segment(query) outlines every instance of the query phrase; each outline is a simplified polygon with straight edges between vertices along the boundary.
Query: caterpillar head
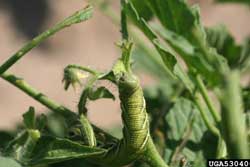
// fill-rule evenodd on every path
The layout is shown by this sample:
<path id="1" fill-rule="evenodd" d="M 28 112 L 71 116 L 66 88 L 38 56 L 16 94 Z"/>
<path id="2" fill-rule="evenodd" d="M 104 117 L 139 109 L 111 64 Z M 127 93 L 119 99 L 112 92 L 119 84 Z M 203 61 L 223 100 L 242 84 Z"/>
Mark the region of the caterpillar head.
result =
<path id="1" fill-rule="evenodd" d="M 128 73 L 122 73 L 121 77 L 119 78 L 118 83 L 119 91 L 123 92 L 127 92 L 131 90 L 132 91 L 137 88 L 139 84 L 139 80 L 138 79 L 135 75 Z"/>

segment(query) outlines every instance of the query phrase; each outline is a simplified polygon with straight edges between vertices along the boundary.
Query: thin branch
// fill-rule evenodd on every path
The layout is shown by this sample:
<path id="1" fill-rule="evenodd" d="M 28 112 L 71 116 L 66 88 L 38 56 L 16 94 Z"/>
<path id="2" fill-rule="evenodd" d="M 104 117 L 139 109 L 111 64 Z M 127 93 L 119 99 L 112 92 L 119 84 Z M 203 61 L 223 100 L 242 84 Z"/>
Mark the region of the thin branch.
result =
<path id="1" fill-rule="evenodd" d="M 136 46 L 145 51 L 145 53 L 149 53 L 146 55 L 149 56 L 151 60 L 152 61 L 158 65 L 165 73 L 171 77 L 173 76 L 168 74 L 170 73 L 169 72 L 165 65 L 158 59 L 156 57 L 160 56 L 155 54 L 159 54 L 153 50 L 150 46 L 151 45 L 146 45 L 145 42 L 141 36 L 139 36 L 137 31 L 133 28 L 128 25 L 127 24 L 129 32 L 129 33 L 132 38 L 135 42 Z M 114 25 L 119 26 L 120 24 L 119 19 L 120 21 L 120 19 L 117 14 L 118 13 L 115 13 L 113 8 L 110 6 L 108 1 L 100 0 L 90 0 L 90 4 L 91 3 L 98 7 L 100 11 L 110 19 Z"/>
<path id="2" fill-rule="evenodd" d="M 218 110 L 217 112 L 212 101 L 208 94 L 208 92 L 204 84 L 202 79 L 201 79 L 200 75 L 196 75 L 195 79 L 200 92 L 201 92 L 201 94 L 207 105 L 210 112 L 217 124 L 219 124 L 221 119 Z"/>
<path id="3" fill-rule="evenodd" d="M 101 73 L 97 71 L 87 67 L 73 64 L 68 65 L 66 68 L 72 68 L 80 70 L 86 72 L 88 72 L 93 75 L 97 75 Z"/>
<path id="4" fill-rule="evenodd" d="M 214 125 L 212 123 L 207 116 L 207 114 L 206 114 L 200 98 L 201 98 L 199 94 L 196 94 L 194 98 L 194 100 L 200 112 L 202 118 L 206 126 L 210 132 L 212 132 L 215 136 L 220 137 L 220 132 L 218 128 Z"/>
<path id="5" fill-rule="evenodd" d="M 120 0 L 121 8 L 121 27 L 122 39 L 127 40 L 128 40 L 129 34 L 128 35 L 127 23 L 127 19 L 125 5 L 125 0 Z"/>
<path id="6" fill-rule="evenodd" d="M 53 27 L 39 35 L 29 42 L 12 56 L 4 63 L 0 66 L 0 75 L 4 73 L 5 72 L 20 59 L 28 52 L 32 49 L 37 46 L 49 37 L 61 30 L 72 25 L 73 24 L 79 23 L 88 19 L 91 17 L 92 17 L 92 8 L 91 6 L 87 6 L 87 7 L 78 11 L 72 15 L 61 22 L 57 24 Z"/>
<path id="7" fill-rule="evenodd" d="M 47 96 L 33 88 L 27 83 L 22 79 L 15 76 L 16 75 L 4 73 L 1 75 L 1 79 L 2 78 L 11 84 L 15 86 L 34 99 L 53 111 L 54 112 L 58 113 L 64 116 L 68 121 L 70 123 L 75 120 L 77 115 L 74 112 L 67 108 L 50 99 Z M 116 138 L 104 131 L 96 126 L 92 124 L 94 131 L 100 133 L 105 134 L 106 137 L 115 141 L 117 140 Z"/>

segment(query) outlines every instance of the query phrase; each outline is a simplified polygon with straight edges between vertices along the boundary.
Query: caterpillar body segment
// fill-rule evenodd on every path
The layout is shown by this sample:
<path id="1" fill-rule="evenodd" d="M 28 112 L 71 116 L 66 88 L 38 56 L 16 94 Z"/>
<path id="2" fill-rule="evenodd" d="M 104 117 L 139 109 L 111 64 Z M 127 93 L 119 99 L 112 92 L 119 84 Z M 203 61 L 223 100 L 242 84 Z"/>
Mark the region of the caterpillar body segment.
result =
<path id="1" fill-rule="evenodd" d="M 138 79 L 132 74 L 125 74 L 125 75 L 121 77 L 120 81 L 118 83 L 120 100 L 121 102 L 122 114 L 122 118 L 124 126 L 123 130 L 124 138 L 125 141 L 129 150 L 137 152 L 139 150 L 143 150 L 143 148 L 149 137 L 149 125 L 148 116 L 146 112 L 146 108 L 145 101 L 143 94 L 143 91 L 141 87 Z"/>
<path id="2" fill-rule="evenodd" d="M 140 156 L 145 151 L 147 143 L 150 137 L 149 130 L 149 123 L 148 116 L 146 111 L 146 107 L 145 100 L 143 95 L 143 91 L 137 78 L 137 77 L 130 73 L 125 73 L 117 82 L 118 87 L 119 91 L 120 104 L 122 112 L 122 118 L 124 126 L 123 129 L 123 138 L 117 143 L 110 148 L 108 150 L 102 157 L 97 159 L 104 163 L 116 167 L 129 164 Z"/>
<path id="3" fill-rule="evenodd" d="M 83 135 L 84 142 L 88 144 L 86 145 L 92 146 L 96 146 L 97 144 L 94 131 L 89 121 L 86 116 L 82 115 L 80 115 L 81 131 L 81 132 Z"/>
<path id="4" fill-rule="evenodd" d="M 84 143 L 82 144 L 93 147 L 97 145 L 95 134 L 93 128 L 90 123 L 89 121 L 85 115 L 81 114 L 79 117 L 79 118 L 75 124 L 70 130 L 69 135 L 70 139 L 75 140 L 82 142 Z"/>

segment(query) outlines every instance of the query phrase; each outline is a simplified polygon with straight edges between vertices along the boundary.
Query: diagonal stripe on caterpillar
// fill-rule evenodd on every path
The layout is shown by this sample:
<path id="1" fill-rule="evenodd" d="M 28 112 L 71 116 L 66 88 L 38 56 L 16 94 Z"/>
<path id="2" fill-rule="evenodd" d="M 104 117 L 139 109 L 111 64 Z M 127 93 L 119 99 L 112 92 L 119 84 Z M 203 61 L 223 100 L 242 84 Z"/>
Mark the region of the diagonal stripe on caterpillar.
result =
<path id="1" fill-rule="evenodd" d="M 122 118 L 124 126 L 123 131 L 123 138 L 116 145 L 109 149 L 107 153 L 102 157 L 101 161 L 107 164 L 112 164 L 112 166 L 120 166 L 125 165 L 136 159 L 145 149 L 147 142 L 149 138 L 149 123 L 148 116 L 146 110 L 146 106 L 142 88 L 141 89 L 140 83 L 137 77 L 130 73 L 124 73 L 118 81 L 118 85 L 120 101 L 120 105 L 122 110 Z"/>

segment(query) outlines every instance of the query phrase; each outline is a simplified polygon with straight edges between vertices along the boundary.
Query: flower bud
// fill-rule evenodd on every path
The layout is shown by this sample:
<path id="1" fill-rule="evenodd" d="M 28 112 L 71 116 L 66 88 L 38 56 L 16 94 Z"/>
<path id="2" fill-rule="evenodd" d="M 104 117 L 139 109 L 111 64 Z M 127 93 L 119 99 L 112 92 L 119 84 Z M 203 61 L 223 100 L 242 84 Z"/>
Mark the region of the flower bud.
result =
<path id="1" fill-rule="evenodd" d="M 77 84 L 81 85 L 81 79 L 84 78 L 88 77 L 88 75 L 86 74 L 81 73 L 78 69 L 70 68 L 66 68 L 65 67 L 63 80 L 64 84 L 64 89 L 67 90 L 68 90 L 69 86 L 72 85 L 74 89 L 75 89 L 75 88 Z"/>

